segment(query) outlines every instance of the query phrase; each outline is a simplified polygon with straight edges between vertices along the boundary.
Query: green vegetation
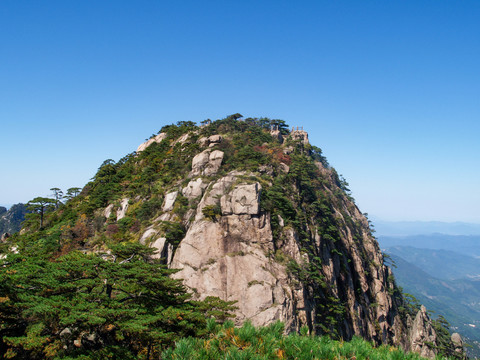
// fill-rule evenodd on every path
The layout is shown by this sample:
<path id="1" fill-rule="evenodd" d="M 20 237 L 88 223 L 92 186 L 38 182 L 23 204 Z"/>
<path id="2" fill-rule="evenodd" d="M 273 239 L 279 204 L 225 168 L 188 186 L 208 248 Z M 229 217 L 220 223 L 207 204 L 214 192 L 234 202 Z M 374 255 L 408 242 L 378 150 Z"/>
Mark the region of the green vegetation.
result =
<path id="1" fill-rule="evenodd" d="M 308 335 L 308 329 L 303 328 L 300 334 L 291 334 L 287 336 L 283 334 L 284 330 L 283 324 L 278 322 L 266 327 L 256 328 L 247 322 L 241 328 L 234 328 L 232 322 L 226 322 L 221 326 L 211 321 L 207 324 L 208 334 L 202 338 L 185 338 L 176 342 L 175 348 L 168 349 L 162 355 L 162 359 L 169 360 L 196 360 L 211 359 L 220 360 L 224 359 L 267 360 L 281 359 L 312 360 L 316 359 L 331 360 L 416 360 L 423 359 L 416 354 L 406 353 L 396 348 L 389 346 L 375 347 L 370 343 L 358 337 L 354 337 L 350 342 L 338 341 L 333 340 L 326 336 L 320 337 Z"/>
<path id="2" fill-rule="evenodd" d="M 55 258 L 40 256 L 10 254 L 0 262 L 0 293 L 0 334 L 2 338 L 0 352 L 5 358 L 26 359 L 103 359 L 108 358 L 131 359 L 149 359 L 158 358 L 159 353 L 183 336 L 202 336 L 205 332 L 207 319 L 213 315 L 225 320 L 233 308 L 232 304 L 209 298 L 202 302 L 192 301 L 180 281 L 168 277 L 175 271 L 149 259 L 153 250 L 139 244 L 131 243 L 113 246 L 108 253 L 90 255 L 75 251 Z"/>
<path id="3" fill-rule="evenodd" d="M 157 359 L 163 351 L 165 358 L 210 358 L 255 359 L 312 358 L 329 355 L 324 359 L 376 359 L 417 359 L 392 348 L 373 349 L 372 345 L 355 338 L 351 344 L 337 341 L 350 336 L 352 319 L 347 318 L 348 287 L 353 285 L 361 307 L 368 309 L 366 315 L 375 320 L 378 305 L 372 287 L 364 295 L 358 278 L 348 278 L 355 272 L 342 238 L 341 230 L 348 226 L 359 253 L 368 281 L 373 281 L 372 274 L 379 266 L 368 254 L 363 245 L 365 226 L 353 218 L 356 208 L 349 193 L 348 184 L 327 162 L 320 149 L 288 136 L 283 145 L 272 130 L 288 135 L 288 126 L 281 120 L 262 118 L 241 119 L 241 114 L 235 114 L 200 127 L 189 121 L 162 127 L 163 140 L 152 144 L 141 152 L 129 154 L 117 162 L 111 159 L 104 161 L 91 181 L 83 188 L 69 188 L 64 197 L 61 188 L 51 188 L 53 198 L 36 198 L 28 203 L 29 210 L 22 234 L 15 234 L 0 245 L 0 357 L 23 359 Z M 275 324 L 265 329 L 256 329 L 249 324 L 234 330 L 230 322 L 222 327 L 216 325 L 230 318 L 234 303 L 214 298 L 194 302 L 179 281 L 168 277 L 176 271 L 165 268 L 166 258 L 154 259 L 151 249 L 140 244 L 139 240 L 150 242 L 141 235 L 152 229 L 175 249 L 184 237 L 199 200 L 186 198 L 179 190 L 188 182 L 193 157 L 203 150 L 200 139 L 211 135 L 222 135 L 222 141 L 211 144 L 212 150 L 221 150 L 224 154 L 222 165 L 217 173 L 203 178 L 204 183 L 210 183 L 233 171 L 244 171 L 240 181 L 259 182 L 262 186 L 260 204 L 262 211 L 270 213 L 274 245 L 272 259 L 286 266 L 293 281 L 302 284 L 314 310 L 311 328 L 303 330 L 303 334 L 284 337 L 282 324 Z M 286 229 L 294 229 L 303 261 L 299 263 L 281 251 Z M 334 280 L 336 288 L 326 280 L 323 264 L 329 260 L 342 265 Z M 202 207 L 203 216 L 214 222 L 221 220 L 221 207 L 217 204 Z M 393 280 L 389 283 L 397 306 L 404 306 L 405 314 L 414 310 L 397 290 Z M 165 215 L 162 210 L 165 196 L 177 191 L 173 210 Z M 240 251 L 226 254 L 233 257 L 246 255 Z M 306 336 L 308 332 L 329 337 Z M 378 331 L 375 343 L 383 342 Z"/>

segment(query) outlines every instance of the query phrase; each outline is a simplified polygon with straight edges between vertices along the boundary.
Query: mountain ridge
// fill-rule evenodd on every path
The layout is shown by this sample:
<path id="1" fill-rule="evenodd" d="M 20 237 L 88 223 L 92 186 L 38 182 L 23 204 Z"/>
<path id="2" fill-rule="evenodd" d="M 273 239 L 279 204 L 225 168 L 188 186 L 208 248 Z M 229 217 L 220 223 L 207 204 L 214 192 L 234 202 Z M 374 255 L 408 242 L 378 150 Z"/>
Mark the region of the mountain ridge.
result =
<path id="1" fill-rule="evenodd" d="M 32 215 L 26 222 L 25 234 L 12 237 L 18 252 L 32 251 L 41 234 L 41 243 L 49 246 L 55 258 L 76 250 L 86 253 L 106 253 L 119 244 L 143 244 L 157 250 L 156 258 L 169 267 L 181 269 L 172 277 L 183 279 L 195 298 L 200 300 L 215 296 L 225 301 L 237 300 L 237 323 L 249 320 L 256 325 L 264 325 L 277 320 L 283 321 L 290 332 L 306 326 L 312 334 L 325 334 L 346 339 L 359 335 L 378 344 L 393 344 L 432 358 L 437 350 L 431 347 L 439 341 L 424 309 L 410 313 L 405 312 L 404 300 L 397 288 L 369 226 L 368 221 L 355 204 L 344 179 L 328 164 L 320 149 L 310 144 L 306 131 L 290 129 L 283 121 L 258 118 L 241 119 L 241 115 L 236 114 L 224 119 L 205 123 L 200 128 L 190 121 L 166 126 L 134 152 L 117 161 L 106 160 L 79 194 L 53 213 Z"/>

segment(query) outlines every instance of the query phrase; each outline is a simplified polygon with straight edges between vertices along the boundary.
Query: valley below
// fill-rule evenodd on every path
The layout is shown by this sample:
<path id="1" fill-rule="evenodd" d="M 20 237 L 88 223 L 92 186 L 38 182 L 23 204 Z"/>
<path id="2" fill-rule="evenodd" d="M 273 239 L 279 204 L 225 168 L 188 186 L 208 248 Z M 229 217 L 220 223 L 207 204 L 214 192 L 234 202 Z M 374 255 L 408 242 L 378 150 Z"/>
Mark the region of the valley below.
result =
<path id="1" fill-rule="evenodd" d="M 470 357 L 480 357 L 480 257 L 480 236 L 474 235 L 429 234 L 428 235 L 390 236 L 379 236 L 378 240 L 383 252 L 390 256 L 390 264 L 398 285 L 402 287 L 405 293 L 412 294 L 431 311 L 433 319 L 441 314 L 451 325 L 451 330 L 460 333 L 469 345 L 467 351 Z"/>

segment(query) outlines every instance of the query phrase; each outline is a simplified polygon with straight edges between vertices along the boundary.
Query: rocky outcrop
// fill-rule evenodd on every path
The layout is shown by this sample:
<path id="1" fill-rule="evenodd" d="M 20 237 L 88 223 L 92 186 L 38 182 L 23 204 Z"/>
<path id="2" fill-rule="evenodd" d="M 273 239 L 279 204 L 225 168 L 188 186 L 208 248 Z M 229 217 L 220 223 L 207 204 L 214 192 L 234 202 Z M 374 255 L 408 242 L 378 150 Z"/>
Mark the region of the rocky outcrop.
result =
<path id="1" fill-rule="evenodd" d="M 222 136 L 217 134 L 218 135 L 212 135 L 208 137 L 204 137 L 200 138 L 197 142 L 203 147 L 210 146 L 208 147 L 212 147 L 222 142 L 223 138 Z"/>
<path id="2" fill-rule="evenodd" d="M 158 251 L 151 257 L 157 259 L 163 258 L 165 259 L 167 264 L 170 264 L 172 260 L 173 252 L 173 245 L 168 243 L 165 237 L 159 237 L 159 238 L 152 242 L 151 247 L 156 249 Z"/>
<path id="3" fill-rule="evenodd" d="M 239 324 L 247 320 L 258 326 L 279 320 L 285 323 L 287 331 L 296 331 L 306 325 L 312 333 L 321 334 L 327 333 L 347 340 L 356 335 L 380 344 L 389 343 L 430 357 L 434 355 L 435 333 L 424 307 L 411 322 L 401 316 L 398 309 L 401 304 L 389 268 L 384 265 L 382 253 L 371 233 L 368 221 L 345 192 L 335 171 L 323 163 L 309 158 L 308 133 L 294 128 L 285 138 L 277 129 L 269 129 L 275 144 L 261 143 L 247 151 L 262 151 L 261 156 L 270 156 L 271 161 L 262 163 L 253 172 L 251 164 L 244 171 L 220 169 L 231 164 L 237 150 L 225 150 L 233 144 L 231 133 L 211 135 L 210 131 L 200 131 L 190 138 L 186 134 L 170 143 L 194 144 L 192 148 L 200 152 L 190 154 L 191 165 L 186 176 L 188 180 L 169 185 L 169 190 L 165 192 L 161 212 L 140 237 L 140 241 L 158 250 L 156 257 L 162 258 L 170 268 L 181 269 L 172 276 L 182 279 L 195 298 L 202 299 L 208 296 L 217 296 L 226 301 L 235 300 L 237 308 L 235 321 Z M 184 238 L 170 244 L 162 226 L 174 223 L 179 224 Z M 301 168 L 291 160 L 303 156 Z M 227 151 L 229 162 L 223 165 L 224 153 L 221 149 Z M 163 141 L 162 136 L 151 141 Z M 179 197 L 183 202 L 176 206 Z"/>
<path id="4" fill-rule="evenodd" d="M 171 211 L 173 209 L 176 198 L 178 194 L 178 191 L 172 191 L 174 192 L 167 193 L 165 197 L 165 199 L 162 210 L 165 212 Z"/>
<path id="5" fill-rule="evenodd" d="M 27 212 L 26 205 L 21 203 L 11 206 L 8 210 L 4 207 L 0 207 L 0 236 L 5 233 L 13 234 L 20 231 L 22 222 L 25 220 L 25 216 Z"/>
<path id="6" fill-rule="evenodd" d="M 0 237 L 0 242 L 5 242 L 10 236 L 11 238 L 11 233 L 10 235 L 7 231 L 7 233 L 3 233 Z"/>
<path id="7" fill-rule="evenodd" d="M 129 200 L 128 198 L 125 198 L 121 200 L 120 204 L 116 203 L 119 205 L 112 204 L 108 205 L 103 211 L 103 215 L 107 220 L 111 215 L 114 210 L 114 214 L 116 215 L 116 220 L 118 221 L 123 218 L 125 217 L 128 208 Z"/>
<path id="8" fill-rule="evenodd" d="M 424 357 L 429 358 L 434 358 L 436 354 L 434 349 L 437 345 L 436 341 L 437 337 L 434 329 L 426 311 L 426 307 L 422 305 L 415 318 L 412 325 L 409 330 L 409 350 L 417 353 Z"/>
<path id="9" fill-rule="evenodd" d="M 462 337 L 457 333 L 452 333 L 451 337 L 451 341 L 454 346 L 454 352 L 457 357 L 462 359 L 466 359 L 466 356 L 464 347 L 464 343 Z"/>
<path id="10" fill-rule="evenodd" d="M 167 135 L 166 133 L 161 133 L 151 138 L 145 142 L 139 145 L 136 151 L 138 153 L 145 150 L 147 147 L 156 142 L 157 143 L 159 143 L 165 139 Z"/>
<path id="11" fill-rule="evenodd" d="M 297 130 L 293 130 L 292 128 L 292 132 L 290 134 L 290 138 L 296 141 L 299 141 L 303 143 L 303 144 L 307 144 L 309 143 L 308 134 L 307 132 L 303 130 L 299 130 L 297 126 Z"/>
<path id="12" fill-rule="evenodd" d="M 128 208 L 129 200 L 128 198 L 123 198 L 119 206 L 116 213 L 117 219 L 117 221 L 125 217 L 126 213 Z"/>
<path id="13" fill-rule="evenodd" d="M 282 320 L 289 326 L 295 326 L 294 305 L 285 266 L 271 261 L 268 255 L 274 250 L 269 218 L 268 214 L 260 214 L 259 201 L 261 187 L 258 183 L 234 185 L 238 174 L 231 174 L 211 184 L 201 201 L 194 221 L 176 251 L 170 267 L 183 269 L 174 276 L 184 279 L 184 284 L 194 290 L 199 297 L 216 296 L 226 300 L 237 300 L 238 311 L 236 321 L 239 323 L 249 319 L 256 325 L 264 325 L 276 320 Z M 221 206 L 222 215 L 218 221 L 204 216 L 202 209 L 210 205 Z"/>
<path id="14" fill-rule="evenodd" d="M 208 149 L 194 156 L 192 163 L 192 170 L 189 176 L 197 176 L 201 175 L 208 176 L 216 174 L 221 165 L 223 159 L 224 153 L 219 150 L 214 150 Z"/>
<path id="15" fill-rule="evenodd" d="M 241 215 L 246 214 L 251 215 L 255 215 L 259 214 L 260 208 L 260 193 L 261 187 L 259 183 L 253 184 L 245 184 L 237 186 L 234 190 L 229 193 L 222 196 L 220 200 L 222 215 Z"/>
<path id="16" fill-rule="evenodd" d="M 190 181 L 186 187 L 182 189 L 182 194 L 189 199 L 194 199 L 200 197 L 208 184 L 203 182 L 202 178 L 198 178 Z"/>

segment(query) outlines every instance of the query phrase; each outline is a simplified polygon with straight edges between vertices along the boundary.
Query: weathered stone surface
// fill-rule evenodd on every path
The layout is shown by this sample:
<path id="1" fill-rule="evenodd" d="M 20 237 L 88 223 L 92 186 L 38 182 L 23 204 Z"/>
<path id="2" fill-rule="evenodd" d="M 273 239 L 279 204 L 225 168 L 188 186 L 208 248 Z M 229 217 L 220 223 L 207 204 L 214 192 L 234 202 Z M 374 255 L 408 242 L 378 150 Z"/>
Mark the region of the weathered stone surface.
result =
<path id="1" fill-rule="evenodd" d="M 435 351 L 426 343 L 436 346 L 436 335 L 435 331 L 427 314 L 425 306 L 422 305 L 416 316 L 412 326 L 410 330 L 409 336 L 410 344 L 410 351 L 415 352 L 424 357 L 430 358 L 434 358 L 436 354 Z"/>
<path id="2" fill-rule="evenodd" d="M 290 169 L 290 168 L 287 164 L 283 163 L 281 163 L 279 164 L 281 171 L 285 172 L 283 173 L 288 173 Z"/>
<path id="3" fill-rule="evenodd" d="M 290 133 L 290 137 L 294 140 L 297 140 L 303 142 L 301 143 L 307 144 L 309 143 L 308 134 L 306 131 L 302 130 L 294 130 Z"/>
<path id="4" fill-rule="evenodd" d="M 330 321 L 339 336 L 347 340 L 356 334 L 377 344 L 388 343 L 429 356 L 428 347 L 421 346 L 432 339 L 428 319 L 420 317 L 410 324 L 398 315 L 399 302 L 391 294 L 395 285 L 389 279 L 392 271 L 384 265 L 380 250 L 370 231 L 368 221 L 336 184 L 332 170 L 320 163 L 315 163 L 322 181 L 321 190 L 326 199 L 332 200 L 325 215 L 322 209 L 317 215 L 308 209 L 309 205 L 296 200 L 303 196 L 295 183 L 286 186 L 285 198 L 306 215 L 299 227 L 287 213 L 278 214 L 278 210 L 272 214 L 261 210 L 260 203 L 261 184 L 268 188 L 273 182 L 273 177 L 280 172 L 289 173 L 290 167 L 284 163 L 262 164 L 256 173 L 232 172 L 219 179 L 214 177 L 223 162 L 223 152 L 207 148 L 193 158 L 189 184 L 181 192 L 189 200 L 201 198 L 196 208 L 191 209 L 179 220 L 171 213 L 173 221 L 181 221 L 186 228 L 186 235 L 174 252 L 169 267 L 182 269 L 174 277 L 184 279 L 184 284 L 193 291 L 195 297 L 218 296 L 223 299 L 238 301 L 235 321 L 239 324 L 248 319 L 255 325 L 267 325 L 276 320 L 284 321 L 287 331 L 295 331 L 305 324 L 315 333 L 321 334 Z M 172 251 L 158 233 L 149 236 L 165 258 Z M 300 130 L 293 132 L 292 138 L 307 144 L 309 135 Z M 203 138 L 198 141 L 206 147 L 218 139 Z M 289 154 L 296 150 L 293 146 L 283 146 L 284 153 Z M 214 207 L 214 214 L 210 211 L 202 213 L 206 206 Z M 272 231 L 271 215 L 277 217 Z M 407 329 L 416 324 L 415 332 Z"/>
<path id="5" fill-rule="evenodd" d="M 260 208 L 260 195 L 261 187 L 259 183 L 253 184 L 244 184 L 238 185 L 228 194 L 223 195 L 220 200 L 222 213 L 224 215 L 229 215 L 233 214 L 238 215 L 246 214 L 253 215 L 258 215 Z"/>
<path id="6" fill-rule="evenodd" d="M 191 175 L 195 176 L 196 175 L 201 175 L 204 169 L 208 163 L 210 154 L 210 150 L 205 150 L 194 157 L 192 161 L 192 168 Z"/>
<path id="7" fill-rule="evenodd" d="M 141 244 L 146 244 L 146 241 L 158 233 L 158 231 L 152 227 L 149 227 L 143 234 L 140 238 L 139 241 Z"/>
<path id="8" fill-rule="evenodd" d="M 119 207 L 116 212 L 117 217 L 117 221 L 125 217 L 126 212 L 128 208 L 129 199 L 128 198 L 124 198 L 121 202 Z"/>
<path id="9" fill-rule="evenodd" d="M 174 143 L 174 144 L 179 143 L 184 144 L 188 139 L 190 135 L 191 134 L 188 133 L 184 134 L 177 139 Z"/>
<path id="10" fill-rule="evenodd" d="M 300 240 L 295 230 L 279 218 L 282 234 L 273 240 L 269 213 L 261 213 L 259 203 L 261 187 L 259 183 L 247 184 L 238 183 L 238 178 L 246 173 L 233 172 L 212 183 L 207 187 L 197 208 L 195 217 L 174 255 L 171 267 L 183 269 L 174 276 L 183 279 L 188 287 L 195 288 L 200 297 L 212 295 L 227 300 L 238 300 L 237 323 L 249 319 L 256 325 L 266 325 L 275 320 L 283 320 L 289 330 L 298 330 L 302 325 L 315 326 L 312 322 L 315 317 L 315 290 L 307 288 L 292 279 L 285 267 L 268 255 L 275 252 L 287 262 L 291 259 L 306 266 L 310 259 L 300 251 Z M 346 338 L 357 335 L 380 342 L 394 338 L 395 315 L 392 302 L 385 285 L 389 273 L 383 263 L 378 246 L 365 230 L 361 241 L 355 240 L 350 230 L 344 230 L 341 234 L 341 245 L 324 240 L 316 231 L 312 234 L 322 262 L 321 275 L 334 296 L 340 296 L 339 291 L 346 293 L 345 312 L 352 321 L 345 322 L 342 335 Z M 204 217 L 202 209 L 208 205 L 220 206 L 222 215 L 214 221 Z M 356 222 L 364 224 L 368 229 L 368 223 L 355 206 L 342 211 Z M 343 248 L 350 263 L 347 267 L 341 264 L 347 261 L 331 250 L 336 246 Z M 398 336 L 398 346 L 407 340 Z M 400 323 L 398 330 L 399 335 L 404 329 Z M 337 212 L 339 219 L 343 218 L 342 212 Z M 368 264 L 364 259 L 365 255 L 370 259 Z"/>
<path id="11" fill-rule="evenodd" d="M 270 261 L 265 254 L 273 250 L 272 235 L 268 215 L 259 215 L 254 203 L 258 201 L 260 184 L 244 184 L 232 190 L 232 198 L 240 200 L 245 196 L 253 204 L 241 203 L 236 209 L 239 214 L 223 216 L 216 222 L 205 219 L 201 211 L 204 206 L 218 204 L 220 196 L 229 190 L 236 179 L 236 174 L 231 174 L 213 183 L 205 193 L 198 207 L 196 217 L 176 251 L 170 267 L 183 269 L 173 276 L 184 279 L 185 285 L 196 290 L 200 298 L 212 295 L 227 300 L 238 300 L 237 323 L 250 319 L 256 325 L 264 325 L 276 320 L 285 321 L 287 327 L 297 328 L 294 312 L 294 301 L 288 291 L 288 278 L 284 266 Z"/>
<path id="12" fill-rule="evenodd" d="M 201 138 L 197 140 L 197 143 L 202 147 L 208 146 L 209 142 L 207 137 L 201 137 Z"/>
<path id="13" fill-rule="evenodd" d="M 284 267 L 278 264 L 271 263 L 265 255 L 265 249 L 271 249 L 271 231 L 262 219 L 235 215 L 222 217 L 220 222 L 208 221 L 204 219 L 197 221 L 192 225 L 176 251 L 170 267 L 182 269 L 175 277 L 184 279 L 184 284 L 191 288 L 195 288 L 201 299 L 212 294 L 226 300 L 238 300 L 237 323 L 250 319 L 256 325 L 264 325 L 276 320 L 282 320 L 286 322 L 287 326 L 291 326 L 294 319 L 293 314 L 287 315 L 293 308 L 292 300 L 285 293 L 283 286 L 287 287 L 287 280 Z"/>
<path id="14" fill-rule="evenodd" d="M 464 343 L 462 338 L 460 334 L 456 333 L 452 333 L 451 337 L 451 341 L 453 344 L 455 348 L 454 351 L 462 358 L 466 358 L 464 347 Z"/>
<path id="15" fill-rule="evenodd" d="M 203 175 L 208 176 L 216 174 L 221 165 L 223 159 L 224 153 L 218 150 L 211 151 L 211 149 L 206 149 L 206 150 L 198 154 L 193 158 L 192 163 L 192 170 L 189 176 L 194 176 Z"/>
<path id="16" fill-rule="evenodd" d="M 220 135 L 213 135 L 208 138 L 209 146 L 212 146 L 219 143 L 223 140 L 223 137 Z"/>
<path id="17" fill-rule="evenodd" d="M 166 194 L 164 202 L 162 209 L 165 213 L 166 212 L 173 210 L 174 204 L 178 194 L 178 191 L 174 191 L 167 194 Z"/>
<path id="18" fill-rule="evenodd" d="M 139 145 L 137 149 L 137 153 L 138 153 L 144 150 L 149 146 L 155 142 L 159 143 L 165 139 L 167 135 L 166 133 L 161 133 Z"/>
<path id="19" fill-rule="evenodd" d="M 115 205 L 112 204 L 108 205 L 105 209 L 103 213 L 105 218 L 109 218 L 114 206 Z"/>
<path id="20" fill-rule="evenodd" d="M 173 246 L 167 242 L 165 237 L 160 237 L 151 243 L 151 247 L 157 250 L 157 252 L 151 257 L 155 259 L 164 258 L 167 264 L 167 265 L 171 263 L 173 255 Z"/>
<path id="21" fill-rule="evenodd" d="M 207 146 L 212 147 L 219 143 L 223 140 L 223 137 L 222 136 L 217 134 L 218 135 L 212 135 L 208 137 L 204 137 L 200 138 L 197 142 L 198 143 L 203 147 Z"/>
<path id="22" fill-rule="evenodd" d="M 182 190 L 182 194 L 189 199 L 193 199 L 198 197 L 202 195 L 205 189 L 208 184 L 204 183 L 201 178 L 196 178 L 198 179 L 192 180 L 190 181 L 186 187 Z"/>
<path id="23" fill-rule="evenodd" d="M 216 174 L 221 165 L 224 155 L 225 154 L 221 151 L 219 150 L 215 150 L 210 153 L 209 158 L 209 162 L 206 168 L 204 169 L 203 174 L 207 176 Z"/>

